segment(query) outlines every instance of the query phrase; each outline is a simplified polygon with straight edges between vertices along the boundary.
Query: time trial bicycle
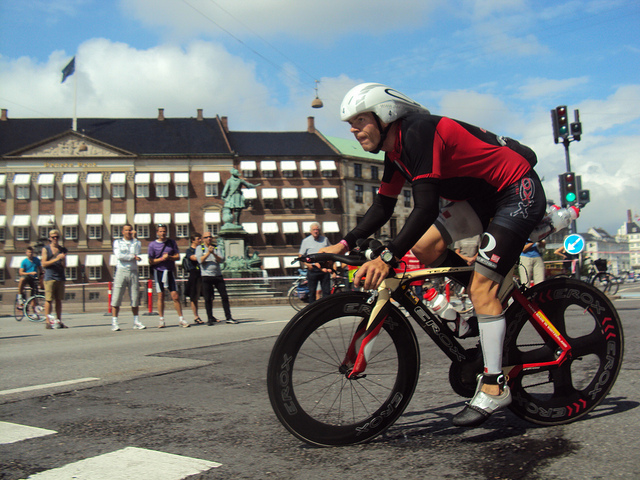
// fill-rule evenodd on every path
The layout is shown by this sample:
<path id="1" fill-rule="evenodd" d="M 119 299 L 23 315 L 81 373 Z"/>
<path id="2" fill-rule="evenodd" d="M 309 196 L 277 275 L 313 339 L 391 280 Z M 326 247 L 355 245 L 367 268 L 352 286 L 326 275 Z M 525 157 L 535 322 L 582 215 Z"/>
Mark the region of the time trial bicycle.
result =
<path id="1" fill-rule="evenodd" d="M 21 321 L 26 316 L 31 322 L 41 322 L 45 320 L 46 316 L 44 312 L 45 299 L 44 295 L 40 294 L 39 287 L 39 282 L 37 278 L 32 278 L 24 289 L 30 288 L 31 292 L 31 296 L 27 298 L 24 302 L 21 302 L 17 293 L 14 308 L 14 316 L 17 321 Z"/>
<path id="2" fill-rule="evenodd" d="M 383 433 L 401 416 L 411 399 L 418 381 L 420 362 L 418 341 L 410 319 L 419 325 L 450 360 L 449 382 L 455 392 L 469 398 L 474 395 L 477 376 L 484 370 L 480 347 L 464 348 L 446 323 L 429 310 L 410 288 L 411 282 L 425 277 L 448 276 L 471 271 L 473 266 L 416 270 L 385 279 L 377 290 L 372 292 L 346 292 L 319 300 L 296 314 L 281 332 L 272 350 L 267 371 L 268 394 L 277 418 L 297 438 L 314 445 L 335 446 L 366 442 Z M 593 410 L 604 398 L 615 383 L 623 358 L 623 330 L 618 314 L 607 296 L 589 284 L 574 279 L 557 277 L 528 288 L 505 280 L 501 293 L 507 324 L 502 367 L 514 398 L 509 409 L 519 417 L 540 425 L 559 425 L 580 419 Z M 356 266 L 364 264 L 368 259 L 353 255 L 314 254 L 302 260 L 309 263 L 337 261 Z"/>

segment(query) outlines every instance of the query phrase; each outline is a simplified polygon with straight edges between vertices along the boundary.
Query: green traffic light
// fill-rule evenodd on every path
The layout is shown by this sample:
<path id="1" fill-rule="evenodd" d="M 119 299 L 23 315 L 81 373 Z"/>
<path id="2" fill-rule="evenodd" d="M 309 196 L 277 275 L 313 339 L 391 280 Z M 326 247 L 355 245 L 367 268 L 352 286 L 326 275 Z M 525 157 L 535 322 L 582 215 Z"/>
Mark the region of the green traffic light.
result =
<path id="1" fill-rule="evenodd" d="M 576 199 L 576 194 L 572 192 L 570 192 L 566 194 L 565 198 L 567 202 L 574 202 Z"/>

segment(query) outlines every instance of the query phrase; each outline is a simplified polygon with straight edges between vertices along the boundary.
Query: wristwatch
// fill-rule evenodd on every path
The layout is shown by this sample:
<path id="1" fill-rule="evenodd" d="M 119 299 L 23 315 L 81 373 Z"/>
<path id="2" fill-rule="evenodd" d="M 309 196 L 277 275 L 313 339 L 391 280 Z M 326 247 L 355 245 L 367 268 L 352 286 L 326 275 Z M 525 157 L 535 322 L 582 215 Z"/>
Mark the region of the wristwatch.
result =
<path id="1" fill-rule="evenodd" d="M 396 267 L 398 263 L 393 253 L 387 248 L 385 248 L 380 255 L 381 260 L 392 267 Z"/>

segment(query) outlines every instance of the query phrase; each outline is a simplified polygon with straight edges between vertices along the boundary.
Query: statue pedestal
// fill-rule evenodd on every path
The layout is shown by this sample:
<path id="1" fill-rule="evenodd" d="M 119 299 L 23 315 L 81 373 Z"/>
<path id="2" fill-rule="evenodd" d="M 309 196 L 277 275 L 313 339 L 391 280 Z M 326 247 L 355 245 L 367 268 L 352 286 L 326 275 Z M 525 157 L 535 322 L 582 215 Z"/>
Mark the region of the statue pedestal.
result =
<path id="1" fill-rule="evenodd" d="M 225 255 L 225 261 L 222 267 L 223 276 L 230 278 L 255 277 L 263 275 L 260 268 L 262 262 L 256 251 L 250 258 L 247 254 L 246 243 L 246 238 L 249 234 L 240 226 L 231 224 L 225 224 L 222 228 L 218 236 L 218 244 L 223 243 Z"/>

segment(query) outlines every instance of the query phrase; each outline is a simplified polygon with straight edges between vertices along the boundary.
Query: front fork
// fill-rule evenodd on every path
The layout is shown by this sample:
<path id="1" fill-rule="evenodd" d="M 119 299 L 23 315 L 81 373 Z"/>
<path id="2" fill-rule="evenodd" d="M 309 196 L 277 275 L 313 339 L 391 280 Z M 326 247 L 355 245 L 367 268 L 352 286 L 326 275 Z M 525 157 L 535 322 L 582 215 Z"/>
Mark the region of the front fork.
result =
<path id="1" fill-rule="evenodd" d="M 372 352 L 378 334 L 382 328 L 392 306 L 390 302 L 390 291 L 386 283 L 393 279 L 388 279 L 381 284 L 377 291 L 374 291 L 367 301 L 370 304 L 375 303 L 374 307 L 369 317 L 366 327 L 360 328 L 354 335 L 347 350 L 347 353 L 343 362 L 343 367 L 353 366 L 350 370 L 346 369 L 347 378 L 351 379 L 355 379 L 359 378 L 366 368 Z M 359 350 L 356 355 L 356 343 L 362 338 Z"/>

